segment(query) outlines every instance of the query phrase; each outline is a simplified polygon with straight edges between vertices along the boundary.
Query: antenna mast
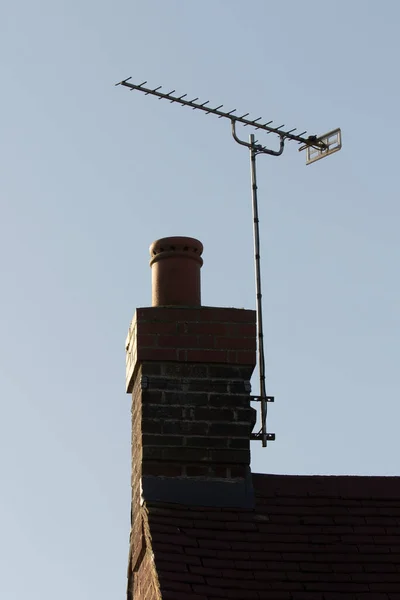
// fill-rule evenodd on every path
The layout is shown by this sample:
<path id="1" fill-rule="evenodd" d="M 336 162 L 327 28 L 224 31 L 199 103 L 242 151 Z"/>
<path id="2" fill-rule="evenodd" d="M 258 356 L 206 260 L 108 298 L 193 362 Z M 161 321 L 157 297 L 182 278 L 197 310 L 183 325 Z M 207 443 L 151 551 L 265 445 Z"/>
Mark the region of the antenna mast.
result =
<path id="1" fill-rule="evenodd" d="M 221 118 L 230 119 L 232 135 L 237 143 L 248 148 L 250 153 L 251 192 L 252 198 L 253 228 L 255 273 L 257 325 L 258 347 L 259 385 L 259 396 L 251 396 L 251 400 L 261 402 L 261 427 L 258 433 L 251 434 L 251 440 L 261 440 L 263 448 L 267 446 L 267 441 L 275 441 L 275 434 L 267 432 L 267 402 L 274 402 L 274 396 L 267 396 L 266 385 L 264 340 L 262 305 L 261 273 L 260 258 L 260 243 L 256 167 L 256 157 L 260 154 L 275 156 L 282 155 L 286 141 L 293 141 L 301 144 L 299 151 L 306 150 L 306 164 L 310 164 L 341 149 L 341 130 L 337 129 L 321 136 L 312 135 L 304 137 L 307 132 L 293 133 L 298 129 L 283 130 L 285 124 L 277 127 L 272 126 L 273 121 L 261 123 L 262 118 L 250 119 L 248 113 L 238 116 L 235 109 L 228 112 L 222 110 L 223 104 L 211 109 L 208 100 L 202 103 L 198 102 L 199 98 L 188 100 L 186 94 L 175 96 L 175 90 L 165 93 L 160 91 L 162 86 L 154 88 L 145 87 L 147 80 L 138 85 L 131 83 L 129 78 L 116 84 L 156 97 L 160 100 L 164 99 L 209 114 L 214 114 Z M 256 141 L 254 134 L 250 134 L 248 142 L 241 140 L 238 136 L 236 130 L 237 123 L 277 135 L 280 142 L 279 149 L 275 150 L 267 148 Z"/>

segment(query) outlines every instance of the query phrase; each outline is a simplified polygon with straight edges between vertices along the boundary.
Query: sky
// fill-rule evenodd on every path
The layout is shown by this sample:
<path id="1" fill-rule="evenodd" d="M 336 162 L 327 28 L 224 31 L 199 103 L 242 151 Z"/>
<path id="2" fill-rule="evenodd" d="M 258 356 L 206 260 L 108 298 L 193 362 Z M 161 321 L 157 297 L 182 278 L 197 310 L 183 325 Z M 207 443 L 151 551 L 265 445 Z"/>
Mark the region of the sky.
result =
<path id="1" fill-rule="evenodd" d="M 399 475 L 399 353 L 400 325 L 398 161 L 400 83 L 398 74 L 400 5 L 395 1 L 245 0 L 113 0 L 13 0 L 0 8 L 0 42 L 2 75 L 0 252 L 1 256 L 0 377 L 1 420 L 0 597 L 10 599 L 52 600 L 125 598 L 130 518 L 130 398 L 125 393 L 125 336 L 136 307 L 151 305 L 151 291 L 148 247 L 155 238 L 187 234 L 203 241 L 202 301 L 206 305 L 255 308 L 251 207 L 248 152 L 231 139 L 229 122 L 113 85 L 128 77 L 217 104 L 318 135 L 340 126 L 344 149 L 308 167 L 296 144 L 288 144 L 282 157 L 261 156 L 257 159 L 268 393 L 276 397 L 268 412 L 268 429 L 277 436 L 267 449 L 252 443 L 252 470 L 261 473 Z M 278 140 L 258 134 L 259 141 L 276 149 Z"/>

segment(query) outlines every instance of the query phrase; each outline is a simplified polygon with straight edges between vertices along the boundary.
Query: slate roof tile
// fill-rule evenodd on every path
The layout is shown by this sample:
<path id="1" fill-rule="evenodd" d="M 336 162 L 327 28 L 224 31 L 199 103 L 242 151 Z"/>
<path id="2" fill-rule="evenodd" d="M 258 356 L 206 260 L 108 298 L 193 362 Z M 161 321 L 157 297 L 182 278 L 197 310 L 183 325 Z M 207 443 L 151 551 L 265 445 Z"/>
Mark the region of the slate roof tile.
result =
<path id="1" fill-rule="evenodd" d="M 400 477 L 349 477 L 252 475 L 257 501 L 254 510 L 195 507 L 176 504 L 148 504 L 148 517 L 156 568 L 159 576 L 163 600 L 220 600 L 230 598 L 264 600 L 400 600 Z"/>

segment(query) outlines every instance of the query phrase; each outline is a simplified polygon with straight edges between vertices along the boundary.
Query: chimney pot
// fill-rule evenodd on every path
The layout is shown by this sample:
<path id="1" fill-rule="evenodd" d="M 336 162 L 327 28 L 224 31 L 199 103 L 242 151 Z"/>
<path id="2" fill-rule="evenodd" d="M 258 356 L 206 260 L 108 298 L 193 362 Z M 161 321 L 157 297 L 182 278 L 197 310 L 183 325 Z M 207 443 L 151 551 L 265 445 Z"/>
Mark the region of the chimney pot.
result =
<path id="1" fill-rule="evenodd" d="M 152 269 L 152 306 L 201 306 L 200 269 L 203 263 L 201 256 L 203 249 L 202 243 L 195 238 L 176 236 L 159 239 L 152 243 L 150 247 L 150 265 Z"/>

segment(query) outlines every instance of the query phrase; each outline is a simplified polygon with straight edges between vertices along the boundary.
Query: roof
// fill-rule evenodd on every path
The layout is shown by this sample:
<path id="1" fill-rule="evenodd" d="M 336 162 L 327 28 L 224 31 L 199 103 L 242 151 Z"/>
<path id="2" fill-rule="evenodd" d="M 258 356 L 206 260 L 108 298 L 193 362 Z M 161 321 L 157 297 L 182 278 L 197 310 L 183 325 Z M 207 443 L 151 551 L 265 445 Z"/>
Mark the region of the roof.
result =
<path id="1" fill-rule="evenodd" d="M 224 600 L 228 598 L 260 600 L 384 600 L 400 598 L 400 477 L 308 476 L 253 475 L 256 503 L 255 509 L 235 509 L 194 507 L 177 504 L 155 503 L 147 505 L 153 552 L 163 600 Z"/>

